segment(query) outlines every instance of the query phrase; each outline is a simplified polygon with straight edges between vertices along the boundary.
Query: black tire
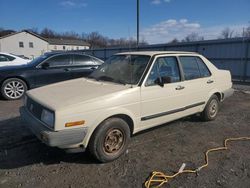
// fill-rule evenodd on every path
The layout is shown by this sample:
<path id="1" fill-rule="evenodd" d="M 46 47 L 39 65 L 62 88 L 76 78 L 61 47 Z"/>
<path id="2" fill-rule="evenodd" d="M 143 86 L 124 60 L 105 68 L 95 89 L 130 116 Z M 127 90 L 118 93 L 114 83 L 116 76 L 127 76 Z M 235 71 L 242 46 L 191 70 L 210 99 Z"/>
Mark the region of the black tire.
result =
<path id="1" fill-rule="evenodd" d="M 218 97 L 216 95 L 212 95 L 208 102 L 207 102 L 206 106 L 204 110 L 201 114 L 201 119 L 204 121 L 211 121 L 216 119 L 217 115 L 219 110 L 220 104 Z"/>
<path id="2" fill-rule="evenodd" d="M 96 130 L 94 132 L 92 136 L 88 147 L 91 154 L 99 161 L 103 163 L 112 161 L 118 158 L 126 151 L 130 138 L 130 130 L 128 125 L 123 119 L 117 118 L 109 118 L 100 124 Z M 122 133 L 122 138 L 120 137 L 121 135 Z"/>
<path id="3" fill-rule="evenodd" d="M 22 98 L 27 90 L 27 86 L 25 82 L 23 80 L 16 78 L 10 78 L 6 80 L 2 83 L 1 90 L 1 94 L 3 97 L 4 98 L 8 100 L 16 100 Z"/>

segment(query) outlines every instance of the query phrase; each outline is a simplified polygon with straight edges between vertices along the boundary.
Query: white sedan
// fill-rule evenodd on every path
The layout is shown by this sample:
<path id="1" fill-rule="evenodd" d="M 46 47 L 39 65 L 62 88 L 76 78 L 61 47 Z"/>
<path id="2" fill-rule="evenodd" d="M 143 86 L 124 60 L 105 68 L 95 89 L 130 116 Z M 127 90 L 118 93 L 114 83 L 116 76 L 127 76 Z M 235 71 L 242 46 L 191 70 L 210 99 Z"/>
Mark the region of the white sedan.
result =
<path id="1" fill-rule="evenodd" d="M 12 66 L 23 65 L 27 64 L 30 60 L 24 59 L 15 55 L 7 53 L 0 52 L 0 67 L 7 66 Z"/>
<path id="2" fill-rule="evenodd" d="M 159 52 L 135 52 L 121 53 L 113 56 L 103 64 L 87 78 L 82 78 L 58 83 L 28 91 L 25 101 L 25 106 L 21 108 L 21 116 L 27 121 L 26 125 L 33 131 L 36 136 L 49 146 L 57 147 L 72 151 L 82 151 L 88 148 L 95 158 L 102 162 L 108 162 L 116 159 L 126 151 L 129 139 L 135 133 L 184 117 L 195 114 L 199 114 L 202 120 L 209 121 L 215 119 L 219 110 L 220 104 L 225 99 L 234 93 L 233 92 L 230 71 L 217 69 L 212 63 L 203 56 L 196 53 L 188 52 L 179 52 L 161 51 Z"/>

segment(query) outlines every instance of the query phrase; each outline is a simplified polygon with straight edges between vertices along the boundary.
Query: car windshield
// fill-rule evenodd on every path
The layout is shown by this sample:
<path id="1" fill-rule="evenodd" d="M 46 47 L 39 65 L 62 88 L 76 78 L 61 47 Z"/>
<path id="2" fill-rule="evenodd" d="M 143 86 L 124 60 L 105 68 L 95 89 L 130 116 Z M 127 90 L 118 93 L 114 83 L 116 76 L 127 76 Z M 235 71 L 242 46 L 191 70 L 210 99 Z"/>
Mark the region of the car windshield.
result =
<path id="1" fill-rule="evenodd" d="M 123 84 L 129 84 L 136 85 L 139 81 L 149 61 L 150 57 L 151 56 L 141 55 L 116 55 L 112 56 L 103 64 L 88 77 L 93 79 L 113 82 Z"/>

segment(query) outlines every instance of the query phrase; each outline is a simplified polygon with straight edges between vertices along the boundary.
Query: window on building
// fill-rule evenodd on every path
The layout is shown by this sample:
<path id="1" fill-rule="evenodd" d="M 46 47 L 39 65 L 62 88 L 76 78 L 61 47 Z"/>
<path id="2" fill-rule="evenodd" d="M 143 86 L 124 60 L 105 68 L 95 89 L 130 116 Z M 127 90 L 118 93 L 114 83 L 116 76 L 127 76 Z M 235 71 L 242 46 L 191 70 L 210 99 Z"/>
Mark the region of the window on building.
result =
<path id="1" fill-rule="evenodd" d="M 79 50 L 79 47 L 76 47 L 77 50 Z"/>
<path id="2" fill-rule="evenodd" d="M 19 42 L 19 46 L 20 48 L 24 48 L 24 43 L 23 42 Z"/>
<path id="3" fill-rule="evenodd" d="M 33 42 L 29 42 L 29 48 L 34 48 Z"/>

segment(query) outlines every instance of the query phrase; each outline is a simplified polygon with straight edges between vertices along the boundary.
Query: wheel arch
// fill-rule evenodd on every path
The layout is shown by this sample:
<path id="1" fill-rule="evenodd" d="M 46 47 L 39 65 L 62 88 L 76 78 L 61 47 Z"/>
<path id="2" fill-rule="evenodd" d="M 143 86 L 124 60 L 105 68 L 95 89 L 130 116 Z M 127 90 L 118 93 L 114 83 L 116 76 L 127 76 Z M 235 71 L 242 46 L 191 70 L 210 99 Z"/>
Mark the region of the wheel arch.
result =
<path id="1" fill-rule="evenodd" d="M 135 122 L 131 116 L 125 113 L 118 113 L 116 114 L 115 114 L 107 116 L 97 123 L 97 127 L 96 125 L 93 129 L 88 130 L 90 131 L 86 139 L 83 144 L 84 144 L 86 148 L 87 147 L 89 143 L 95 132 L 102 123 L 106 120 L 112 118 L 120 118 L 124 120 L 128 125 L 130 130 L 130 136 L 132 136 L 134 131 Z"/>
<path id="2" fill-rule="evenodd" d="M 28 81 L 24 78 L 21 76 L 9 76 L 11 77 L 6 77 L 6 78 L 2 80 L 1 85 L 2 87 L 2 85 L 6 80 L 16 78 L 22 80 L 24 83 L 25 81 L 25 83 L 27 87 L 27 89 L 30 89 L 30 85 Z"/>

